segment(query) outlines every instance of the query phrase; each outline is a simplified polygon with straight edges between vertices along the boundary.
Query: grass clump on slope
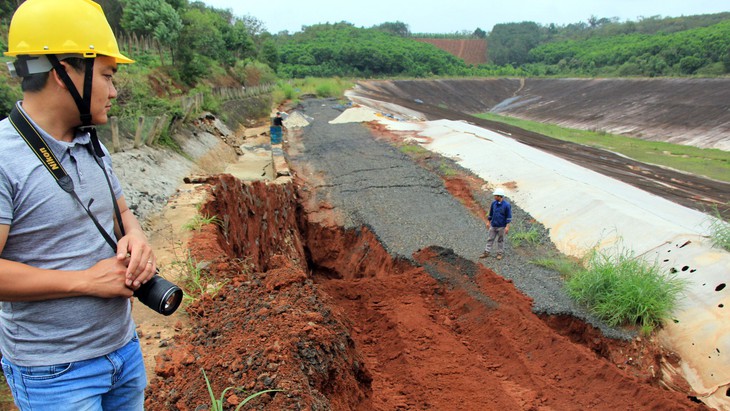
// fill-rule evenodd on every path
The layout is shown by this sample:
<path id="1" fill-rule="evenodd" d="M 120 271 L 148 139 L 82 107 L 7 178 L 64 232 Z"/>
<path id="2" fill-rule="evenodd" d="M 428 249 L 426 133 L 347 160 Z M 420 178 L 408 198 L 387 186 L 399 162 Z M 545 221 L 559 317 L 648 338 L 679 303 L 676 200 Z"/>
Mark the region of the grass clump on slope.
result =
<path id="1" fill-rule="evenodd" d="M 669 318 L 686 286 L 685 281 L 671 273 L 664 274 L 657 264 L 650 264 L 626 251 L 619 251 L 614 255 L 594 250 L 587 256 L 586 268 L 571 275 L 566 282 L 567 291 L 572 298 L 589 308 L 592 313 L 611 326 L 635 325 L 640 327 L 646 335 Z"/>

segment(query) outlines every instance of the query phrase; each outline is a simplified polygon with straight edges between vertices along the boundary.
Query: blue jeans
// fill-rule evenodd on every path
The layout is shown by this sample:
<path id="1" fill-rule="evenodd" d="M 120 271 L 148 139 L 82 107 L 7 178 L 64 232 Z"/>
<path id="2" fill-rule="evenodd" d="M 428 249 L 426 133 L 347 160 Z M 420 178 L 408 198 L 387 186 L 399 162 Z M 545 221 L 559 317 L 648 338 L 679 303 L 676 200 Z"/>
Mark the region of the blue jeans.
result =
<path id="1" fill-rule="evenodd" d="M 2 366 L 5 377 L 10 388 L 16 405 L 21 411 L 28 410 L 39 411 L 43 410 L 54 411 L 90 411 L 94 410 L 135 411 L 144 410 L 144 391 L 147 382 L 139 340 L 136 336 L 123 347 L 107 355 L 79 362 L 42 366 L 23 367 L 12 364 L 3 357 Z"/>

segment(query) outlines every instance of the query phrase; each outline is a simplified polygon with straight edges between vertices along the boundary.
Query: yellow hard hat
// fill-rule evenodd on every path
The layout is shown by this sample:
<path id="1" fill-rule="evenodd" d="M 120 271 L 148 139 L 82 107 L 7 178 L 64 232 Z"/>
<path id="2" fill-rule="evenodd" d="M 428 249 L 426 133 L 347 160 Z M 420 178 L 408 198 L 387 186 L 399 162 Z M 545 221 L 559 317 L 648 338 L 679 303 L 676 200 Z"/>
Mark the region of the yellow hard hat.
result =
<path id="1" fill-rule="evenodd" d="M 79 54 L 87 58 L 93 58 L 100 54 L 115 58 L 117 63 L 133 63 L 134 61 L 120 53 L 116 39 L 100 5 L 90 0 L 27 0 L 18 7 L 11 21 L 8 36 L 8 51 L 4 53 L 8 56 L 62 54 Z"/>

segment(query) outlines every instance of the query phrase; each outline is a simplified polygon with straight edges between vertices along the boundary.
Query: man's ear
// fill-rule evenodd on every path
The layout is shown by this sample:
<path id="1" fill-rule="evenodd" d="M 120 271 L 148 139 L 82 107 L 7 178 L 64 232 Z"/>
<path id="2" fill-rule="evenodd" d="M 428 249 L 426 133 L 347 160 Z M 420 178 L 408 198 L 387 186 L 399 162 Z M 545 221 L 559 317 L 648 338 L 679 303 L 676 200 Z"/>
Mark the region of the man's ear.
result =
<path id="1" fill-rule="evenodd" d="M 51 81 L 57 86 L 65 90 L 67 90 L 66 84 L 64 82 L 58 74 L 56 69 L 52 69 L 49 73 L 49 81 Z M 66 66 L 63 67 L 66 68 Z"/>
<path id="2" fill-rule="evenodd" d="M 49 78 L 53 81 L 64 90 L 69 90 L 66 84 L 58 73 L 55 68 L 50 71 Z M 70 78 L 76 84 L 75 77 L 79 75 L 78 71 L 72 66 L 68 62 L 61 61 L 60 63 L 63 68 Z"/>

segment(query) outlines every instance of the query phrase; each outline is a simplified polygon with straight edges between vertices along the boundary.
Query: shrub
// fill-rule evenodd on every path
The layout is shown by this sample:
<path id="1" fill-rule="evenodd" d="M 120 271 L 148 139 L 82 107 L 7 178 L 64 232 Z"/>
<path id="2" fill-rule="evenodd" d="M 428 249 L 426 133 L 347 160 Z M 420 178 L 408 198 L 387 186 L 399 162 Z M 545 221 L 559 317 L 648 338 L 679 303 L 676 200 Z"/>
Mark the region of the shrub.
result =
<path id="1" fill-rule="evenodd" d="M 243 84 L 247 87 L 249 87 L 273 83 L 277 80 L 276 75 L 272 69 L 267 65 L 258 61 L 252 61 L 238 61 L 231 70 L 231 74 L 239 83 Z"/>
<path id="2" fill-rule="evenodd" d="M 520 221 L 518 222 L 514 222 L 510 225 L 510 229 L 508 239 L 513 247 L 519 247 L 523 245 L 535 245 L 541 243 L 542 237 L 538 228 L 535 224 L 527 224 Z"/>
<path id="3" fill-rule="evenodd" d="M 639 325 L 648 331 L 660 325 L 669 317 L 686 285 L 685 281 L 672 274 L 662 274 L 658 264 L 649 264 L 625 251 L 619 251 L 613 256 L 594 250 L 588 257 L 585 270 L 580 271 L 569 278 L 566 284 L 569 295 L 589 308 L 591 312 L 611 326 L 628 325 Z"/>

